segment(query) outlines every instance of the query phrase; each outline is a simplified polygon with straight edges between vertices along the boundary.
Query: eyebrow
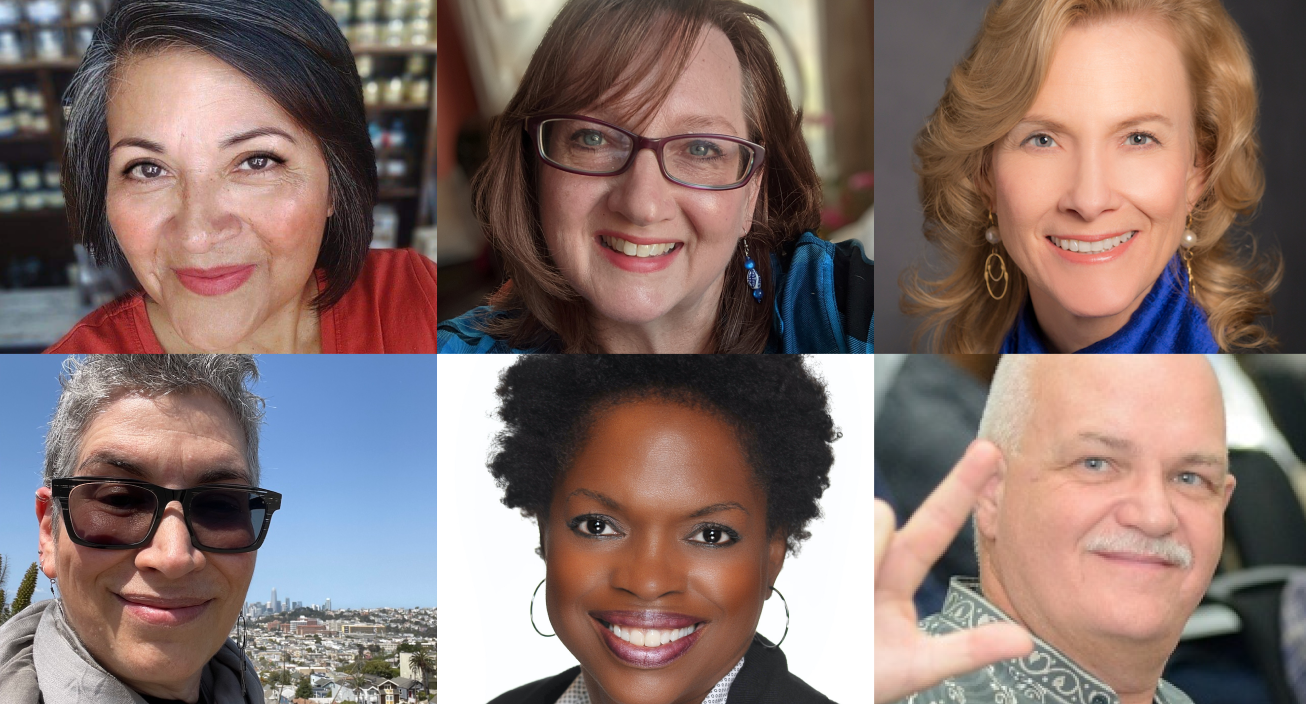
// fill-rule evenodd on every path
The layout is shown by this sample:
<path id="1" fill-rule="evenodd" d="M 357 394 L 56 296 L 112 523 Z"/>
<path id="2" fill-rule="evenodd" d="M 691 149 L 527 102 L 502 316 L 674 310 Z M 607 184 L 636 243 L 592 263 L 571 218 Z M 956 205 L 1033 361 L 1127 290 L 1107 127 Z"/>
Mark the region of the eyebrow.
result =
<path id="1" fill-rule="evenodd" d="M 1112 128 L 1112 133 L 1116 132 L 1145 123 L 1152 122 L 1160 123 L 1168 127 L 1173 127 L 1172 120 L 1158 113 L 1147 113 L 1131 117 L 1121 121 Z M 1055 132 L 1066 132 L 1070 130 L 1062 123 L 1050 118 L 1038 115 L 1030 115 L 1018 122 L 1017 127 L 1024 126 L 1043 129 Z"/>
<path id="2" fill-rule="evenodd" d="M 240 143 L 264 136 L 279 136 L 289 141 L 293 144 L 298 144 L 294 137 L 279 128 L 268 126 L 264 126 L 229 136 L 220 142 L 220 147 L 225 150 Z M 110 150 L 110 154 L 122 147 L 134 146 L 162 155 L 166 150 L 160 143 L 139 137 L 125 137 L 117 142 Z"/>
<path id="3" fill-rule="evenodd" d="M 692 518 L 697 518 L 729 510 L 738 510 L 750 515 L 749 511 L 742 505 L 736 502 L 729 501 L 712 504 L 699 509 L 688 515 Z M 613 510 L 620 510 L 621 506 L 617 501 L 601 493 L 582 488 L 573 491 L 568 495 L 568 499 L 578 495 L 585 496 L 594 500 Z"/>
<path id="4" fill-rule="evenodd" d="M 734 126 L 727 120 L 719 116 L 697 115 L 688 115 L 672 123 L 676 130 L 686 129 L 691 130 L 714 130 L 734 136 Z"/>
<path id="5" fill-rule="evenodd" d="M 78 467 L 79 471 L 93 465 L 109 465 L 141 480 L 152 481 L 144 469 L 122 455 L 110 450 L 99 450 L 89 455 Z M 219 466 L 202 471 L 194 484 L 223 483 L 233 481 L 252 484 L 251 477 L 247 471 L 232 466 Z"/>
<path id="6" fill-rule="evenodd" d="M 1080 440 L 1100 444 L 1118 452 L 1133 452 L 1136 448 L 1134 443 L 1126 439 L 1106 434 L 1089 431 L 1084 431 L 1077 436 Z M 1200 465 L 1213 467 L 1227 470 L 1228 465 L 1227 458 L 1214 454 L 1202 452 L 1194 452 L 1183 456 L 1178 463 L 1184 466 Z"/>

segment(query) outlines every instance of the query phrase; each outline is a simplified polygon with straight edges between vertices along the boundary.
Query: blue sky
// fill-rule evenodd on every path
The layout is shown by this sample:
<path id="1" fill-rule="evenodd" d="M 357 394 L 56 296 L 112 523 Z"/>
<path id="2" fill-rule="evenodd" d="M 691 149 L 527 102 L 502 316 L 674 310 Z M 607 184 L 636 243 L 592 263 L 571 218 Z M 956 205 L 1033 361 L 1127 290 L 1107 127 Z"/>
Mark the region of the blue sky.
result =
<path id="1" fill-rule="evenodd" d="M 247 601 L 267 601 L 274 586 L 279 598 L 319 604 L 331 596 L 334 608 L 436 606 L 436 356 L 270 356 L 259 357 L 261 379 L 253 389 L 267 400 L 267 415 L 261 438 L 262 486 L 283 493 L 283 508 L 274 515 L 269 535 L 261 550 Z M 45 429 L 59 394 L 60 356 L 0 356 L 0 549 L 0 554 L 13 563 L 4 589 L 11 596 L 28 565 L 36 559 L 37 537 L 33 492 L 40 486 Z M 50 598 L 48 582 L 41 576 L 35 599 Z"/>

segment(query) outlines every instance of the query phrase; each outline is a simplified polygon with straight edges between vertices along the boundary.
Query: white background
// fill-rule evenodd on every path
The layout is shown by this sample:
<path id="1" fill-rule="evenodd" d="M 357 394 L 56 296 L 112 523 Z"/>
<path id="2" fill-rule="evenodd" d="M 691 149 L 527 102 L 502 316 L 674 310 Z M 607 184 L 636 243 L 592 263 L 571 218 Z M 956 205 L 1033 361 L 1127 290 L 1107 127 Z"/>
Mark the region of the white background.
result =
<path id="1" fill-rule="evenodd" d="M 437 495 L 440 695 L 447 702 L 479 704 L 513 688 L 576 666 L 576 661 L 556 638 L 543 638 L 533 631 L 528 615 L 531 593 L 545 574 L 544 562 L 534 552 L 539 537 L 535 523 L 499 503 L 502 495 L 486 467 L 494 434 L 499 430 L 494 392 L 500 371 L 517 359 L 509 355 L 441 355 L 438 359 L 437 410 Z M 873 356 L 830 355 L 807 357 L 807 365 L 826 380 L 832 417 L 844 436 L 833 445 L 836 460 L 830 474 L 831 485 L 820 502 L 825 516 L 808 525 L 812 534 L 797 557 L 789 556 L 775 586 L 786 595 L 791 615 L 789 634 L 782 647 L 791 672 L 840 704 L 870 702 L 872 573 Z M 778 596 L 771 598 L 764 609 L 758 631 L 774 641 L 784 632 L 784 612 Z M 545 633 L 551 633 L 542 593 L 536 607 L 536 622 Z"/>

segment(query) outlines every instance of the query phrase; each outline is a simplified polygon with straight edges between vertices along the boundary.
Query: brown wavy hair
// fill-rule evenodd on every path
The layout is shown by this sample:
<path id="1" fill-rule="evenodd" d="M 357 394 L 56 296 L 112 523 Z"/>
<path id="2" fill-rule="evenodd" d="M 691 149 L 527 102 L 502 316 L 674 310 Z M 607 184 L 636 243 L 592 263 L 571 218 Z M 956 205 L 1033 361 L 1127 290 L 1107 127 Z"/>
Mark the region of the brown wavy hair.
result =
<path id="1" fill-rule="evenodd" d="M 953 69 L 937 107 L 913 143 L 926 240 L 942 250 L 951 272 L 934 280 L 919 262 L 901 275 L 902 311 L 925 319 L 913 338 L 914 348 L 925 338 L 934 351 L 956 353 L 996 353 L 1026 299 L 1028 280 L 1015 266 L 1009 266 L 1010 294 L 994 301 L 985 288 L 984 269 L 989 250 L 983 234 L 988 224 L 992 147 L 1017 124 L 1034 101 L 1044 81 L 1057 40 L 1071 25 L 1124 15 L 1159 17 L 1174 33 L 1186 66 L 1193 98 L 1198 161 L 1206 171 L 1206 186 L 1192 213 L 1192 228 L 1198 236 L 1191 261 L 1194 299 L 1206 313 L 1214 339 L 1222 350 L 1251 350 L 1272 346 L 1275 338 L 1255 320 L 1269 311 L 1269 297 L 1282 277 L 1283 264 L 1277 253 L 1259 254 L 1244 224 L 1262 198 L 1264 183 L 1257 132 L 1257 98 L 1254 72 L 1244 37 L 1218 0 L 1003 0 L 990 6 L 968 55 Z M 1229 231 L 1240 215 L 1245 217 L 1236 236 Z"/>
<path id="2" fill-rule="evenodd" d="M 556 347 L 561 339 L 560 352 L 600 352 L 589 321 L 589 305 L 559 272 L 544 239 L 538 211 L 537 155 L 523 124 L 539 114 L 578 114 L 604 101 L 624 123 L 637 130 L 647 123 L 686 67 L 705 27 L 716 27 L 727 36 L 743 69 L 743 108 L 749 139 L 767 149 L 759 196 L 747 240 L 762 281 L 771 280 L 771 255 L 820 225 L 821 184 L 801 132 L 801 113 L 792 107 L 777 62 L 759 24 L 772 22 L 764 12 L 737 0 L 570 0 L 548 29 L 508 107 L 491 126 L 488 159 L 472 181 L 475 208 L 486 235 L 503 262 L 508 281 L 489 297 L 489 305 L 498 313 L 480 324 L 484 332 L 517 348 Z M 742 250 L 738 248 L 727 270 L 710 351 L 719 352 L 762 352 L 769 335 L 774 291 L 764 286 L 763 306 L 756 303 L 745 280 Z M 654 79 L 649 90 L 637 95 L 636 88 L 650 73 Z M 647 66 L 647 71 L 626 71 L 631 66 Z"/>

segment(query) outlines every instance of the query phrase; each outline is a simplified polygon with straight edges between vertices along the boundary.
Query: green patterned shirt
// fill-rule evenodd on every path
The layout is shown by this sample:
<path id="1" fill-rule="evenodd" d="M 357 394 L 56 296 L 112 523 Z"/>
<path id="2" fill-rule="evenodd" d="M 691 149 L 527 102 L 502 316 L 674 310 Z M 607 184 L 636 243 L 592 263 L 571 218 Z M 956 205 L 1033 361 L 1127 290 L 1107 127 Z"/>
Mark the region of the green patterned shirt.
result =
<path id="1" fill-rule="evenodd" d="M 902 701 L 908 704 L 1120 704 L 1120 699 L 1109 686 L 1080 667 L 1063 654 L 1039 638 L 1034 637 L 1035 648 L 1027 657 L 999 662 L 976 671 L 948 679 L 934 687 L 914 694 Z M 1012 621 L 1009 617 L 981 595 L 978 580 L 954 576 L 941 612 L 921 620 L 920 629 L 931 635 L 941 635 L 973 628 L 995 621 Z M 1158 704 L 1194 704 L 1184 693 L 1164 680 L 1159 680 L 1154 700 Z"/>

